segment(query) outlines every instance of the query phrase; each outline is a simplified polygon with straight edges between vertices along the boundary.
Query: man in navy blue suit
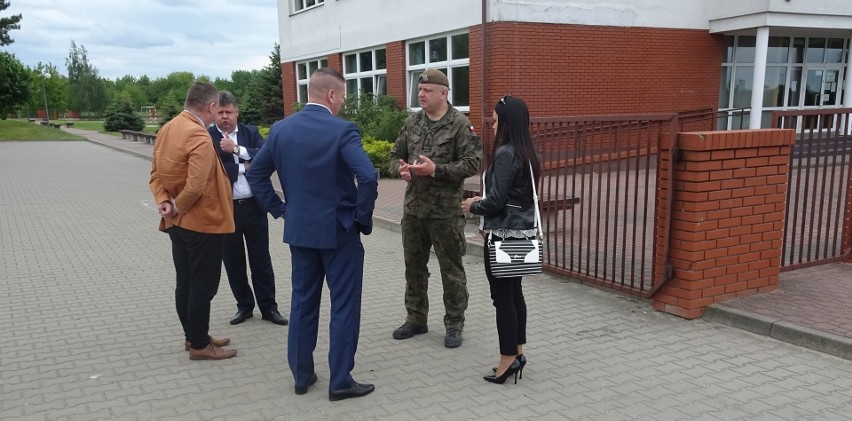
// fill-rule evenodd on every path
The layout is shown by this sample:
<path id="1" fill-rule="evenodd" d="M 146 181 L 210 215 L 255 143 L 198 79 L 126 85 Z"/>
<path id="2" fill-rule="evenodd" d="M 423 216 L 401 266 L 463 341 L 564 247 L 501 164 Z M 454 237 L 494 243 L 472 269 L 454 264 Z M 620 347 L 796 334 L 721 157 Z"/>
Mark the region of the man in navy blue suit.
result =
<path id="1" fill-rule="evenodd" d="M 232 186 L 235 232 L 225 237 L 223 259 L 230 286 L 237 303 L 237 312 L 230 322 L 234 326 L 252 317 L 256 301 L 263 319 L 279 325 L 287 325 L 288 321 L 279 313 L 275 295 L 274 274 L 269 249 L 269 231 L 266 213 L 256 201 L 245 177 L 245 173 L 250 167 L 251 160 L 265 143 L 257 127 L 238 123 L 237 99 L 229 91 L 219 91 L 219 108 L 215 125 L 208 128 L 215 147 Z M 246 247 L 248 251 L 248 258 L 254 295 L 248 281 L 246 262 Z"/>
<path id="2" fill-rule="evenodd" d="M 377 196 L 377 173 L 363 148 L 360 135 L 354 124 L 336 117 L 344 102 L 344 79 L 337 71 L 321 67 L 311 75 L 309 82 L 308 103 L 303 110 L 273 125 L 265 145 L 254 158 L 247 179 L 259 202 L 273 217 L 285 217 L 284 242 L 290 245 L 292 271 L 291 322 L 288 337 L 288 364 L 294 376 L 296 394 L 302 395 L 318 380 L 314 368 L 313 352 L 316 347 L 323 278 L 327 280 L 331 302 L 329 363 L 330 367 L 329 399 L 333 401 L 367 395 L 375 389 L 373 385 L 356 383 L 351 375 L 359 337 L 364 253 L 360 235 L 369 235 L 372 230 L 372 216 Z M 270 178 L 273 171 L 277 171 L 286 202 L 282 202 L 273 190 Z"/>

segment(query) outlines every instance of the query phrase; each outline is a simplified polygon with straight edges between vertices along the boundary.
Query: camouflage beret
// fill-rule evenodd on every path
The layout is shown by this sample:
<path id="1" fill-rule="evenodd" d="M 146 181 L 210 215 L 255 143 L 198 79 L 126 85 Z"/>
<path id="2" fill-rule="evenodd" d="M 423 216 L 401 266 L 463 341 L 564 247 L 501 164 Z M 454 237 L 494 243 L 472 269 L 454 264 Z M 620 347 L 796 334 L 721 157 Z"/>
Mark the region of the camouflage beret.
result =
<path id="1" fill-rule="evenodd" d="M 445 86 L 449 88 L 449 82 L 447 76 L 442 71 L 435 69 L 427 69 L 419 76 L 418 83 L 426 83 L 437 84 Z"/>

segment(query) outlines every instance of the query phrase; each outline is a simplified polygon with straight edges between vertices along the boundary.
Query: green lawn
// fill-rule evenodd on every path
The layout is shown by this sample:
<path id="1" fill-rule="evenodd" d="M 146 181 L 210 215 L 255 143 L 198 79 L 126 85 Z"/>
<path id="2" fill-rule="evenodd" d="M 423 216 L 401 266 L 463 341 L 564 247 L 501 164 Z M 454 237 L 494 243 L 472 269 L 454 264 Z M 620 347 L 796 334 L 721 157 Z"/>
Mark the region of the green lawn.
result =
<path id="1" fill-rule="evenodd" d="M 0 141 L 23 141 L 30 140 L 34 141 L 55 140 L 82 140 L 81 137 L 64 132 L 56 128 L 51 128 L 26 121 L 16 120 L 0 120 Z"/>
<path id="2" fill-rule="evenodd" d="M 104 130 L 104 120 L 79 120 L 77 121 L 73 121 L 74 125 L 74 128 L 78 128 L 84 130 L 88 130 L 95 131 L 112 134 L 113 135 L 120 136 L 120 132 L 108 132 Z M 142 130 L 147 133 L 156 133 L 158 126 L 147 126 Z"/>
<path id="3" fill-rule="evenodd" d="M 78 129 L 95 131 L 102 132 L 104 131 L 104 120 L 73 120 L 74 128 Z"/>

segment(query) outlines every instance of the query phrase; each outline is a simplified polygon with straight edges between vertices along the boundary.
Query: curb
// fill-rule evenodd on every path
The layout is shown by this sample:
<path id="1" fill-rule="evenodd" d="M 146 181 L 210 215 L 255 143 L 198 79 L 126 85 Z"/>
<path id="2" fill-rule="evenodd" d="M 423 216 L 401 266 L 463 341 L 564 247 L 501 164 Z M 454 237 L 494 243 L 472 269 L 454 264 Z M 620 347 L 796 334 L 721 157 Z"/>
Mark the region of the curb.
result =
<path id="1" fill-rule="evenodd" d="M 716 323 L 744 330 L 784 342 L 803 347 L 849 360 L 852 360 L 852 339 L 802 326 L 777 318 L 735 308 L 721 304 L 713 304 L 705 308 L 702 319 Z"/>
<path id="2" fill-rule="evenodd" d="M 116 146 L 110 144 L 105 142 L 101 142 L 94 139 L 88 137 L 82 136 L 86 141 L 102 146 L 137 157 L 152 161 L 153 157 L 148 154 L 139 153 L 134 151 Z"/>
<path id="3" fill-rule="evenodd" d="M 380 227 L 394 232 L 401 233 L 401 226 L 400 222 L 384 218 L 383 217 L 374 215 L 373 218 L 374 227 Z M 466 250 L 465 255 L 483 256 L 484 248 L 482 243 L 466 239 Z M 434 253 L 434 249 L 432 249 L 432 253 Z"/>

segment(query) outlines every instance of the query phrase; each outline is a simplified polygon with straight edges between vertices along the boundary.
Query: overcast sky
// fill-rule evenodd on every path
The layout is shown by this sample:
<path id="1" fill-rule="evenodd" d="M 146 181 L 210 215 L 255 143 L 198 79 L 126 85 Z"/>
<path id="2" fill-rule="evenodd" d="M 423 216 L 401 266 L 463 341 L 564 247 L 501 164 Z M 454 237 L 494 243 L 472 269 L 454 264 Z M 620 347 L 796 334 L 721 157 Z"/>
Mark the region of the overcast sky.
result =
<path id="1" fill-rule="evenodd" d="M 89 62 L 96 67 L 103 78 L 114 79 L 127 75 L 138 77 L 146 75 L 153 79 L 165 76 L 174 71 L 188 71 L 200 75 L 229 79 L 232 71 L 260 69 L 269 63 L 269 57 L 278 38 L 277 2 L 273 0 L 9 0 L 11 6 L 0 13 L 4 17 L 22 13 L 21 29 L 8 32 L 15 42 L 0 48 L 14 54 L 25 66 L 34 67 L 40 62 L 54 64 L 61 74 L 67 75 L 65 60 L 69 55 L 71 41 L 86 48 Z"/>

